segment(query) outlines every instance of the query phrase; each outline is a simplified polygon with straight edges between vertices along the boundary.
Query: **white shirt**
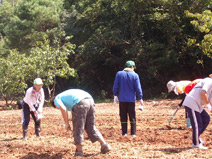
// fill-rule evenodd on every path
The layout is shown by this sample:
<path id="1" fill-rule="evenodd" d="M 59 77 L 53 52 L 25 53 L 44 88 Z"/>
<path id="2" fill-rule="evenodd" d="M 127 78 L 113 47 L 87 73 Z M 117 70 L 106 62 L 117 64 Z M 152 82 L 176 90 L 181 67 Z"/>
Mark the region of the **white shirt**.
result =
<path id="1" fill-rule="evenodd" d="M 38 106 L 38 112 L 42 112 L 43 107 L 44 103 L 44 97 L 45 99 L 43 88 L 41 88 L 39 92 L 34 91 L 35 93 L 36 94 L 32 94 L 33 88 L 34 87 L 31 87 L 27 89 L 25 96 L 23 100 L 24 100 L 24 102 L 28 104 L 30 108 L 30 111 L 35 111 L 35 107 L 33 106 Z M 41 95 L 39 100 L 38 97 L 39 99 L 39 94 Z"/>
<path id="2" fill-rule="evenodd" d="M 204 90 L 206 91 L 208 98 L 210 101 L 212 98 L 211 99 L 212 93 L 212 78 L 206 77 L 208 78 L 205 78 L 196 85 L 189 93 L 186 97 L 183 103 L 183 105 L 188 107 L 196 111 L 201 113 L 203 111 L 203 107 L 201 107 L 205 104 L 201 97 L 201 91 Z"/>

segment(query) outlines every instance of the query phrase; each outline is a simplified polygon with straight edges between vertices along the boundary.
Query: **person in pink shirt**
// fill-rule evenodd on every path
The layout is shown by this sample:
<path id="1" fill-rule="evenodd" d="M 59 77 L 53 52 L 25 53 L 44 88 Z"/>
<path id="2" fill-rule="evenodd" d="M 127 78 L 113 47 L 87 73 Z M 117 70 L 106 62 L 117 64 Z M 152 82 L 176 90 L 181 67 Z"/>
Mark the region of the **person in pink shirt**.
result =
<path id="1" fill-rule="evenodd" d="M 42 115 L 42 111 L 44 103 L 44 97 L 45 99 L 43 88 L 43 81 L 40 79 L 42 78 L 36 78 L 33 83 L 33 86 L 27 89 L 25 96 L 23 100 L 22 109 L 23 113 L 22 120 L 23 136 L 23 140 L 25 140 L 27 139 L 27 135 L 28 127 L 30 119 L 30 113 L 35 123 L 35 132 L 36 136 L 41 137 L 40 132 L 40 127 Z"/>

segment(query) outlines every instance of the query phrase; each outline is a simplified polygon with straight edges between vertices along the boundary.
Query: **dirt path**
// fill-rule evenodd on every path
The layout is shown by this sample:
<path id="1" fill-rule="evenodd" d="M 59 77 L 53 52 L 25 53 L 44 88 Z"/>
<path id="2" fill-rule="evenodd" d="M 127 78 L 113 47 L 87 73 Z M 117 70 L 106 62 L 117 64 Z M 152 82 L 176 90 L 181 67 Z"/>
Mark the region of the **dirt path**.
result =
<path id="1" fill-rule="evenodd" d="M 155 101 L 145 101 L 146 105 L 143 112 L 137 110 L 137 137 L 133 138 L 129 135 L 126 137 L 122 137 L 121 134 L 118 105 L 111 103 L 106 103 L 96 104 L 96 127 L 98 128 L 112 148 L 111 152 L 107 154 L 100 154 L 100 147 L 99 143 L 92 144 L 88 139 L 85 133 L 85 140 L 83 149 L 85 158 L 105 159 L 134 158 L 134 159 L 141 158 L 196 158 L 212 158 L 212 128 L 211 123 L 209 126 L 201 137 L 205 140 L 205 146 L 208 146 L 209 150 L 190 149 L 192 143 L 189 137 L 191 134 L 191 129 L 186 128 L 185 113 L 184 109 L 179 110 L 172 122 L 172 129 L 170 130 L 166 128 L 167 122 L 176 109 L 176 107 L 180 100 L 159 100 Z M 34 124 L 32 120 L 29 126 L 28 139 L 27 141 L 22 141 L 22 130 L 20 114 L 21 110 L 16 110 L 0 111 L 0 159 L 7 159 L 67 159 L 72 158 L 76 147 L 73 144 L 72 132 L 66 132 L 62 121 L 62 117 L 59 111 L 52 108 L 44 108 L 44 117 L 41 124 L 42 128 L 41 133 L 43 137 L 41 140 L 34 136 Z M 71 111 L 69 116 L 71 121 Z M 130 127 L 128 127 L 128 132 L 130 132 Z"/>

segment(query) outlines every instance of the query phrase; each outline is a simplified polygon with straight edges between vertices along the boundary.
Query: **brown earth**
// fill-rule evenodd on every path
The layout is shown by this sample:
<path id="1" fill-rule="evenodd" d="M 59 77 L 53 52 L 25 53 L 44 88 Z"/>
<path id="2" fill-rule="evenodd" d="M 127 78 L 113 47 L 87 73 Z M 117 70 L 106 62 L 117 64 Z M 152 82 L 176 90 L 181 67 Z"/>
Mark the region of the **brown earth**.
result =
<path id="1" fill-rule="evenodd" d="M 189 138 L 192 129 L 186 128 L 185 110 L 182 108 L 178 111 L 171 124 L 172 129 L 169 129 L 165 126 L 168 120 L 174 112 L 180 100 L 166 100 L 145 101 L 144 111 L 136 110 L 137 120 L 137 137 L 133 138 L 129 135 L 126 137 L 122 137 L 121 134 L 118 105 L 111 103 L 104 103 L 96 104 L 96 126 L 103 135 L 105 139 L 112 147 L 112 151 L 106 154 L 100 154 L 100 146 L 98 142 L 92 144 L 86 134 L 83 148 L 84 154 L 84 158 L 97 159 L 106 159 L 133 158 L 133 159 L 148 158 L 212 158 L 212 128 L 211 123 L 201 137 L 201 138 L 205 140 L 205 144 L 203 144 L 209 148 L 208 150 L 191 149 L 192 142 Z M 22 141 L 21 110 L 14 110 L 0 111 L 0 121 L 1 125 L 0 130 L 0 159 L 66 159 L 73 158 L 75 147 L 73 143 L 72 131 L 66 132 L 62 121 L 62 117 L 60 111 L 53 108 L 45 107 L 43 113 L 44 117 L 41 124 L 42 128 L 41 133 L 43 137 L 40 139 L 34 136 L 34 124 L 32 120 L 29 125 L 28 140 L 26 141 Z M 71 112 L 69 112 L 69 119 L 71 124 Z M 130 127 L 128 127 L 128 132 L 130 132 Z"/>

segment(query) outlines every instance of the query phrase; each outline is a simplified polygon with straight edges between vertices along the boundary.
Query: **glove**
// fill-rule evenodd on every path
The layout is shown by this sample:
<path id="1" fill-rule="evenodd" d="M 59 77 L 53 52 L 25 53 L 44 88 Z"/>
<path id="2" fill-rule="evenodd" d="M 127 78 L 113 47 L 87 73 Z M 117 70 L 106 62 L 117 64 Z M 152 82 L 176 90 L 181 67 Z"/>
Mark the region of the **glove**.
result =
<path id="1" fill-rule="evenodd" d="M 36 120 L 39 120 L 43 118 L 42 114 L 37 112 Z"/>
<path id="2" fill-rule="evenodd" d="M 65 124 L 65 128 L 68 132 L 68 130 L 71 130 L 71 128 L 69 124 L 67 124 L 66 126 Z"/>
<path id="3" fill-rule="evenodd" d="M 117 104 L 118 104 L 119 101 L 117 96 L 114 96 L 114 103 Z"/>
<path id="4" fill-rule="evenodd" d="M 140 105 L 144 105 L 144 103 L 142 99 L 140 101 Z"/>
<path id="5" fill-rule="evenodd" d="M 139 110 L 143 111 L 143 107 L 144 106 L 140 105 L 138 107 Z"/>
<path id="6" fill-rule="evenodd" d="M 206 106 L 208 111 L 212 111 L 211 104 L 209 102 Z"/>

